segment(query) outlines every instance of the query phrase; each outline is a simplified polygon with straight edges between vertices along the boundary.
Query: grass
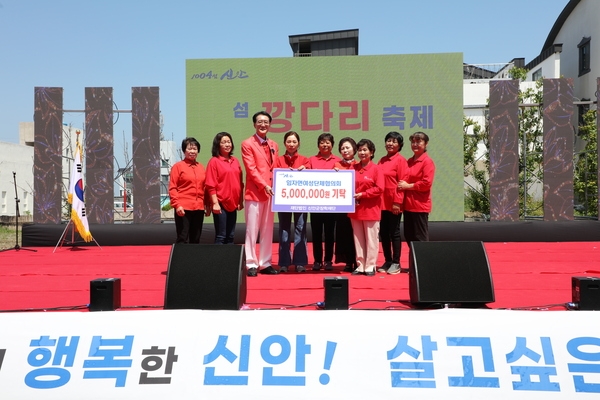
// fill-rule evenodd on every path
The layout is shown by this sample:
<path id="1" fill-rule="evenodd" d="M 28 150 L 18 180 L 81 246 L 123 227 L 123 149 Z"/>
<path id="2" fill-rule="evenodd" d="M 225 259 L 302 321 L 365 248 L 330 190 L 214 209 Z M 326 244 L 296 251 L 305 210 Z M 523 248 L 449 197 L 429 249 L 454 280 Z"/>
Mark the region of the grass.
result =
<path id="1" fill-rule="evenodd" d="M 12 226 L 0 225 L 0 249 L 9 249 L 14 247 L 16 243 L 15 242 L 15 235 L 16 227 Z M 21 245 L 21 237 L 19 237 L 19 245 Z"/>

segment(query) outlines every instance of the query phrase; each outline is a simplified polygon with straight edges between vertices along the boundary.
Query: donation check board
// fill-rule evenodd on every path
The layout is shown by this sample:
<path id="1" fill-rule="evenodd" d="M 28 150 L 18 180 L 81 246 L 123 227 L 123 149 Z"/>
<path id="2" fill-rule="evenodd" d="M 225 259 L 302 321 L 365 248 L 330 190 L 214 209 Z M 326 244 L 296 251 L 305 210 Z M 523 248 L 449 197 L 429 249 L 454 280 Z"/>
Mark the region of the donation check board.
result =
<path id="1" fill-rule="evenodd" d="M 305 212 L 328 213 L 351 213 L 355 211 L 354 204 L 354 170 L 304 170 L 300 171 L 287 169 L 274 169 L 274 183 L 273 187 L 274 195 L 272 205 L 272 212 Z"/>

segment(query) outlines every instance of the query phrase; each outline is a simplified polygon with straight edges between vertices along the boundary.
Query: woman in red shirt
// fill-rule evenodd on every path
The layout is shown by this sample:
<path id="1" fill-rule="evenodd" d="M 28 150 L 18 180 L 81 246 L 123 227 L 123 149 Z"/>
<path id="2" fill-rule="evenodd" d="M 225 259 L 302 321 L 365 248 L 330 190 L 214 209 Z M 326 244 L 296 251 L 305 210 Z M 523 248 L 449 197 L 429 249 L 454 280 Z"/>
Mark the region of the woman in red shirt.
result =
<path id="1" fill-rule="evenodd" d="M 335 263 L 345 263 L 344 272 L 352 272 L 356 266 L 356 252 L 354 244 L 354 238 L 351 221 L 347 213 L 339 213 L 337 216 L 335 232 Z M 354 158 L 357 150 L 356 142 L 351 137 L 345 137 L 340 140 L 338 147 L 342 160 L 335 164 L 335 170 L 346 169 L 344 170 L 353 169 L 357 162 Z"/>
<path id="2" fill-rule="evenodd" d="M 378 163 L 383 172 L 385 183 L 385 187 L 382 199 L 382 204 L 380 228 L 381 245 L 385 261 L 383 266 L 377 271 L 392 274 L 396 274 L 401 272 L 400 264 L 401 246 L 401 223 L 404 192 L 397 188 L 399 180 L 406 180 L 408 169 L 406 160 L 400 153 L 403 146 L 403 138 L 400 133 L 392 131 L 385 136 L 385 146 L 387 154 L 380 159 Z"/>
<path id="3" fill-rule="evenodd" d="M 384 179 L 383 174 L 379 166 L 372 162 L 375 152 L 375 145 L 370 139 L 363 139 L 357 142 L 359 163 L 354 165 L 355 173 L 355 196 L 356 201 L 355 212 L 349 214 L 353 229 L 357 260 L 357 268 L 351 274 L 356 275 L 364 274 L 368 276 L 374 276 L 376 268 L 379 246 L 379 231 L 381 208 L 381 198 L 384 188 Z"/>
<path id="4" fill-rule="evenodd" d="M 206 175 L 206 186 L 208 195 L 212 204 L 211 208 L 215 231 L 215 244 L 233 244 L 238 210 L 242 210 L 244 206 L 243 187 L 243 176 L 241 166 L 238 159 L 233 156 L 234 144 L 231 135 L 226 132 L 220 132 L 215 136 L 212 146 L 212 158 L 208 161 Z"/>
<path id="5" fill-rule="evenodd" d="M 407 160 L 408 168 L 408 176 L 406 180 L 400 180 L 397 187 L 404 192 L 404 234 L 410 250 L 410 243 L 413 241 L 429 241 L 428 224 L 428 216 L 432 209 L 431 190 L 434 179 L 435 171 L 435 165 L 431 158 L 427 155 L 427 147 L 429 140 L 428 135 L 423 132 L 414 132 L 409 138 L 414 155 Z"/>
<path id="6" fill-rule="evenodd" d="M 178 162 L 173 165 L 170 172 L 169 189 L 169 193 L 171 205 L 174 210 L 175 223 L 177 236 L 176 243 L 199 243 L 202 231 L 204 217 L 205 175 L 205 170 L 203 165 L 195 160 L 200 150 L 200 144 L 195 138 L 190 137 L 182 140 L 182 150 L 184 153 L 184 159 Z"/>
<path id="7" fill-rule="evenodd" d="M 332 264 L 334 253 L 336 214 L 330 213 L 321 213 L 311 212 L 311 226 L 314 264 L 311 270 L 318 271 L 323 267 L 326 271 L 333 271 L 333 264 Z M 317 138 L 318 154 L 309 158 L 311 167 L 313 169 L 332 170 L 340 158 L 332 154 L 333 147 L 335 142 L 333 135 L 329 133 L 323 133 Z"/>
<path id="8" fill-rule="evenodd" d="M 308 261 L 306 229 L 307 213 L 297 212 L 278 212 L 279 226 L 279 272 L 282 273 L 288 272 L 289 265 L 294 265 L 296 272 L 305 272 Z M 289 131 L 284 136 L 285 154 L 277 158 L 274 164 L 274 168 L 283 168 L 293 170 L 302 170 L 310 167 L 310 162 L 308 158 L 299 154 L 300 140 L 299 134 L 293 131 Z M 294 218 L 294 247 L 292 256 L 290 249 L 291 243 L 290 243 L 292 224 L 292 215 Z"/>

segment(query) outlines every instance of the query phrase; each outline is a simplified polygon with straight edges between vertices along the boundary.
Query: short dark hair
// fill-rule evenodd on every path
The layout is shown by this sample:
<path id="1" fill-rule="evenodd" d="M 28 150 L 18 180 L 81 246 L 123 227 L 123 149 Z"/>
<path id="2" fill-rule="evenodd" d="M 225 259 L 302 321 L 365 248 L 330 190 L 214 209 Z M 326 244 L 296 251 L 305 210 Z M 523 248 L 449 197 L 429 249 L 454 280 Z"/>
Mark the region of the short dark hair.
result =
<path id="1" fill-rule="evenodd" d="M 357 145 L 354 139 L 350 137 L 344 137 L 339 141 L 338 150 L 339 151 L 341 152 L 341 148 L 343 144 L 347 142 L 350 143 L 350 144 L 356 154 L 357 150 Z"/>
<path id="2" fill-rule="evenodd" d="M 367 139 L 361 139 L 357 144 L 357 148 L 359 148 L 366 145 L 370 152 L 372 153 L 371 158 L 372 159 L 374 158 L 375 152 L 376 150 L 375 145 L 371 140 Z"/>
<path id="3" fill-rule="evenodd" d="M 269 124 L 270 123 L 272 122 L 272 118 L 270 114 L 268 112 L 264 111 L 259 111 L 255 113 L 252 118 L 253 120 L 253 124 L 255 124 L 258 116 L 261 115 L 267 116 L 269 120 Z"/>
<path id="4" fill-rule="evenodd" d="M 284 136 L 283 140 L 284 144 L 289 136 L 295 136 L 297 139 L 299 144 L 300 142 L 300 137 L 298 133 L 294 131 L 288 131 Z"/>
<path id="5" fill-rule="evenodd" d="M 386 133 L 385 140 L 383 141 L 387 142 L 389 139 L 393 139 L 396 140 L 399 145 L 399 150 L 402 150 L 403 146 L 403 137 L 400 133 L 395 131 L 392 131 L 387 134 Z"/>
<path id="6" fill-rule="evenodd" d="M 319 145 L 321 141 L 330 141 L 333 148 L 334 142 L 335 144 L 334 137 L 331 133 L 323 133 L 321 134 L 320 134 L 317 140 L 317 146 Z"/>
<path id="7" fill-rule="evenodd" d="M 211 152 L 213 157 L 216 157 L 220 155 L 220 141 L 221 141 L 223 137 L 227 137 L 231 140 L 232 146 L 230 154 L 231 156 L 233 153 L 234 147 L 233 140 L 231 136 L 228 132 L 220 132 L 213 138 L 212 148 Z"/>
<path id="8" fill-rule="evenodd" d="M 413 139 L 421 139 L 426 143 L 428 143 L 429 139 L 428 135 L 426 133 L 419 131 L 414 133 L 409 137 L 409 141 L 413 142 Z"/>
<path id="9" fill-rule="evenodd" d="M 193 137 L 188 137 L 182 140 L 182 150 L 185 154 L 185 152 L 189 144 L 190 145 L 191 144 L 196 146 L 199 154 L 201 147 L 199 142 Z"/>

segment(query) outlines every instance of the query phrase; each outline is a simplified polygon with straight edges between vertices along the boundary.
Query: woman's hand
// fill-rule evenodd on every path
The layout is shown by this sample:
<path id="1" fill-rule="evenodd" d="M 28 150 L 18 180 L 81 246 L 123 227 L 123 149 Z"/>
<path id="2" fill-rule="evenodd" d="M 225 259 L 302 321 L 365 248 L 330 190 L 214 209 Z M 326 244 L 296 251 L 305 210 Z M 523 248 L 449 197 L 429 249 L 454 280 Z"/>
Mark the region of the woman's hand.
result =
<path id="1" fill-rule="evenodd" d="M 176 208 L 176 211 L 177 215 L 181 217 L 185 215 L 184 207 L 180 206 Z"/>
<path id="2" fill-rule="evenodd" d="M 406 181 L 400 180 L 397 185 L 398 189 L 403 190 L 405 190 L 410 189 L 414 187 L 414 184 L 407 183 Z"/>
<path id="3" fill-rule="evenodd" d="M 212 213 L 215 214 L 221 214 L 221 208 L 219 203 L 214 203 L 212 207 Z"/>

